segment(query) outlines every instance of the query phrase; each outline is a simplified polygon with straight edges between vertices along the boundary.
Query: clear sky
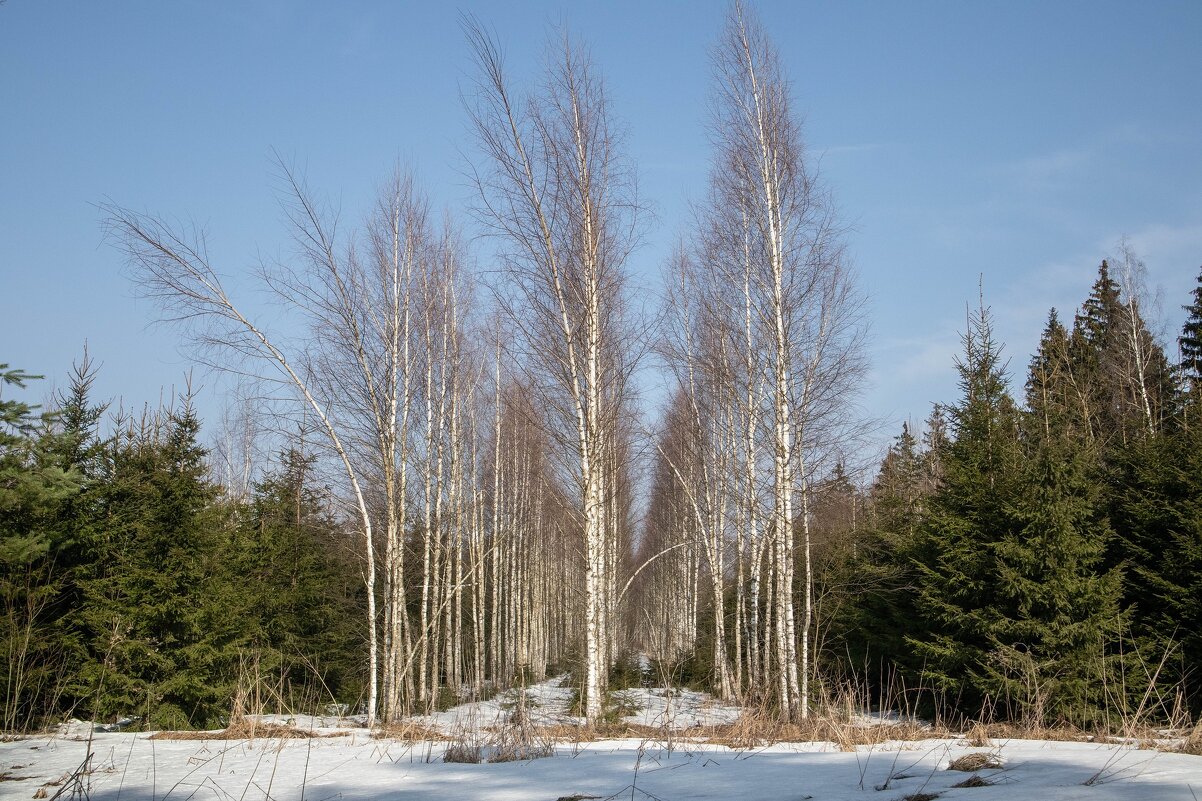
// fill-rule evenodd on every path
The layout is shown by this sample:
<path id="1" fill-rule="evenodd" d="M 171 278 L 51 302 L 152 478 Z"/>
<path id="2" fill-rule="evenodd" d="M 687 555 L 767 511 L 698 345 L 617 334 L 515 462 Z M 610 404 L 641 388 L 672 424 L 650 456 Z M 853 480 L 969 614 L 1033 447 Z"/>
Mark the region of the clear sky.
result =
<path id="1" fill-rule="evenodd" d="M 469 78 L 470 60 L 456 19 L 463 9 L 494 25 L 517 77 L 535 73 L 548 32 L 562 23 L 590 43 L 657 219 L 630 266 L 652 290 L 673 240 L 688 230 L 688 202 L 704 193 L 709 152 L 704 128 L 709 77 L 707 50 L 723 21 L 725 2 L 228 2 L 106 2 L 10 0 L 0 6 L 0 361 L 48 375 L 47 386 L 62 386 L 86 339 L 102 367 L 97 393 L 139 405 L 180 382 L 187 368 L 175 330 L 151 325 L 156 309 L 133 296 L 117 253 L 103 243 L 97 204 L 104 200 L 205 225 L 216 266 L 234 276 L 288 249 L 273 183 L 272 149 L 303 166 L 310 182 L 355 222 L 395 163 L 410 164 L 436 204 L 460 215 L 472 193 L 461 173 L 471 147 L 457 88 Z M 1151 288 L 1162 290 L 1165 334 L 1174 342 L 1202 252 L 1202 2 L 943 2 L 751 2 L 783 53 L 811 152 L 849 225 L 848 246 L 870 301 L 872 375 L 861 401 L 867 413 L 887 419 L 886 437 L 908 416 L 923 420 L 933 402 L 955 399 L 953 357 L 981 275 L 1019 385 L 1049 306 L 1068 318 L 1090 289 L 1098 264 L 1125 234 L 1148 265 Z M 210 418 L 221 403 L 208 380 L 199 405 Z"/>

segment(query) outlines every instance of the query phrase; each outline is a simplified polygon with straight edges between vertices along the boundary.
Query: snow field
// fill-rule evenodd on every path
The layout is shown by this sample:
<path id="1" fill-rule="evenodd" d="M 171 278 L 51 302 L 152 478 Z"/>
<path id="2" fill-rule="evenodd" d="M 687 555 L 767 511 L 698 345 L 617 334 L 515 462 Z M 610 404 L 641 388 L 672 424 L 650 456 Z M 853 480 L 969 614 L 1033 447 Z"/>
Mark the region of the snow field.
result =
<path id="1" fill-rule="evenodd" d="M 82 779 L 92 801 L 157 801 L 203 799 L 254 801 L 260 799 L 325 801 L 455 799 L 490 801 L 578 798 L 727 799 L 731 801 L 829 799 L 899 799 L 914 793 L 936 793 L 943 799 L 1146 799 L 1150 801 L 1193 801 L 1202 791 L 1202 758 L 1112 745 L 1013 740 L 988 750 L 1002 759 L 1003 768 L 972 774 L 945 769 L 954 758 L 979 750 L 955 740 L 896 742 L 845 752 L 829 744 L 779 744 L 749 751 L 683 743 L 671 751 L 651 741 L 619 740 L 559 745 L 554 757 L 522 762 L 463 764 L 441 762 L 447 743 L 374 740 L 363 729 L 328 738 L 238 741 L 149 740 L 145 734 L 98 733 L 92 743 L 94 772 Z M 87 754 L 87 739 L 37 738 L 0 743 L 0 798 L 30 799 L 44 786 L 48 797 L 61 790 L 70 798 L 70 781 L 46 786 L 76 771 Z M 952 788 L 972 775 L 994 782 L 991 786 Z"/>
<path id="2" fill-rule="evenodd" d="M 438 741 L 377 738 L 356 719 L 314 716 L 261 716 L 258 721 L 308 730 L 318 737 L 237 740 L 151 739 L 150 734 L 97 730 L 88 741 L 90 725 L 74 722 L 53 735 L 0 741 L 0 799 L 82 798 L 100 801 L 414 801 L 425 799 L 512 801 L 587 799 L 770 801 L 878 801 L 935 796 L 941 799 L 1055 799 L 1197 801 L 1202 797 L 1202 757 L 1142 749 L 1135 744 L 1000 740 L 991 748 L 975 748 L 961 738 L 893 741 L 841 751 L 834 743 L 781 743 L 749 750 L 688 741 L 688 728 L 734 722 L 740 711 L 696 692 L 642 689 L 617 692 L 628 713 L 626 722 L 663 730 L 664 737 L 556 743 L 551 758 L 470 764 L 442 761 L 457 740 L 484 744 L 484 757 L 517 702 L 516 691 L 409 721 L 451 739 Z M 567 713 L 573 692 L 560 677 L 526 689 L 526 711 L 534 725 L 571 726 L 583 722 Z M 948 769 L 953 761 L 970 754 L 987 756 L 1002 767 L 965 772 Z M 91 748 L 87 774 L 80 772 Z"/>

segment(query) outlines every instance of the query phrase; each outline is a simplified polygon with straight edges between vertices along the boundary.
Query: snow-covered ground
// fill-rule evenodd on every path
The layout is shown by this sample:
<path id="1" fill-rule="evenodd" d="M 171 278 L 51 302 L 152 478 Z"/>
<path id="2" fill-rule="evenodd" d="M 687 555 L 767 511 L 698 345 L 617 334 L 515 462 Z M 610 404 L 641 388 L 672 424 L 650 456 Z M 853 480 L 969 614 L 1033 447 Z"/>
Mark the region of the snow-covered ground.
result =
<path id="1" fill-rule="evenodd" d="M 662 688 L 647 689 L 629 689 L 616 692 L 612 695 L 621 701 L 624 707 L 639 710 L 622 718 L 625 722 L 656 728 L 666 727 L 679 731 L 701 726 L 713 726 L 736 722 L 741 710 L 736 706 L 722 704 L 706 694 L 688 690 L 669 690 Z"/>
<path id="2" fill-rule="evenodd" d="M 465 704 L 431 715 L 412 718 L 412 722 L 451 735 L 481 727 L 500 725 L 506 720 L 518 702 L 517 694 L 524 691 L 526 712 L 534 725 L 583 725 L 583 718 L 571 715 L 569 709 L 573 695 L 573 688 L 566 683 L 567 676 L 560 676 L 525 689 L 502 692 L 487 701 Z M 628 723 L 678 731 L 700 726 L 710 726 L 734 722 L 741 712 L 738 707 L 718 703 L 706 694 L 687 690 L 669 690 L 656 688 L 619 690 L 612 695 L 629 714 L 623 715 L 622 720 Z"/>
<path id="3" fill-rule="evenodd" d="M 566 683 L 567 676 L 560 676 L 524 689 L 515 689 L 501 692 L 486 701 L 463 704 L 444 711 L 412 718 L 412 722 L 446 734 L 455 735 L 463 732 L 503 724 L 519 701 L 518 694 L 525 694 L 525 708 L 531 723 L 541 726 L 556 725 L 582 725 L 584 719 L 570 715 L 569 708 L 573 695 L 573 688 Z"/>
<path id="4" fill-rule="evenodd" d="M 780 744 L 746 750 L 690 742 L 685 736 L 661 737 L 557 744 L 553 756 L 536 760 L 472 764 L 442 762 L 453 742 L 382 740 L 347 719 L 298 716 L 272 720 L 322 732 L 321 738 L 232 740 L 173 740 L 113 731 L 94 733 L 89 744 L 87 726 L 69 727 L 55 735 L 0 741 L 0 799 L 89 797 L 93 801 L 259 801 L 324 801 L 450 799 L 505 801 L 584 799 L 721 799 L 725 801 L 877 799 L 883 801 L 936 794 L 942 799 L 1138 799 L 1149 801 L 1199 801 L 1202 797 L 1202 757 L 1139 749 L 1131 745 L 1007 740 L 982 749 L 956 739 L 890 742 L 843 752 L 830 743 Z M 626 720 L 659 729 L 669 722 L 677 733 L 693 725 L 729 722 L 738 712 L 696 693 L 668 694 L 661 690 L 626 690 L 626 705 L 642 705 Z M 489 701 L 455 708 L 414 722 L 452 735 L 470 731 L 486 742 L 489 730 L 506 720 L 515 702 L 514 694 L 501 694 Z M 526 707 L 534 723 L 568 724 L 571 690 L 555 680 L 528 688 Z M 948 769 L 953 760 L 971 753 L 989 754 L 1001 766 L 965 772 Z M 978 786 L 954 787 L 976 775 Z M 90 746 L 89 773 L 80 774 Z"/>

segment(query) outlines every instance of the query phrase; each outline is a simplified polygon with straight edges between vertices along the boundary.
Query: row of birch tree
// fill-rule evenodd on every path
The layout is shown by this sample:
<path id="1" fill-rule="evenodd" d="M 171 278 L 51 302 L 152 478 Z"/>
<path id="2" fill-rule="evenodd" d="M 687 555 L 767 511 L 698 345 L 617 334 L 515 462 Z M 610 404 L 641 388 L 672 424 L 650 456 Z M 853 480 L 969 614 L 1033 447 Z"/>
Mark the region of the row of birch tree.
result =
<path id="1" fill-rule="evenodd" d="M 550 49 L 541 80 L 515 88 L 497 40 L 474 18 L 463 22 L 477 70 L 463 98 L 478 156 L 470 171 L 480 192 L 470 218 L 488 247 L 484 270 L 474 270 L 458 226 L 436 218 L 412 177 L 401 171 L 385 184 L 364 223 L 350 233 L 282 159 L 283 206 L 296 245 L 283 260 L 261 264 L 254 278 L 283 312 L 270 319 L 235 296 L 246 287 L 210 262 L 203 233 L 114 205 L 106 207 L 109 232 L 126 255 L 136 282 L 191 339 L 201 361 L 252 380 L 259 409 L 319 434 L 328 478 L 339 486 L 360 550 L 365 588 L 369 718 L 388 723 L 456 696 L 543 675 L 553 666 L 571 665 L 588 721 L 601 718 L 609 670 L 623 648 L 638 647 L 668 662 L 695 647 L 699 598 L 713 611 L 712 681 L 723 698 L 751 693 L 793 718 L 809 714 L 813 605 L 807 499 L 814 476 L 832 462 L 848 430 L 847 402 L 862 373 L 860 307 L 833 207 L 807 155 L 781 60 L 759 24 L 737 3 L 713 52 L 713 152 L 709 190 L 666 273 L 668 285 L 662 327 L 633 300 L 630 259 L 646 226 L 634 172 L 604 86 L 584 45 L 566 34 Z M 639 433 L 634 375 L 646 352 L 657 349 L 674 384 L 663 427 L 648 449 Z M 637 489 L 639 453 L 652 450 L 653 492 L 643 499 Z M 736 600 L 730 630 L 724 612 L 728 596 Z M 636 537 L 636 514 L 645 502 L 644 524 Z"/>

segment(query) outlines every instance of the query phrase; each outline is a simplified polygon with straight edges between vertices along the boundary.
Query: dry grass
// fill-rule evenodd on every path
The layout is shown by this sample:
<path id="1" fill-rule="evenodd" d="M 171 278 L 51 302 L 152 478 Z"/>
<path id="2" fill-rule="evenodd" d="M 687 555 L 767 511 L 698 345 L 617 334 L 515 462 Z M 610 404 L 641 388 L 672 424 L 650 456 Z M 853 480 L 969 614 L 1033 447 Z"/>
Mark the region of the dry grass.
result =
<path id="1" fill-rule="evenodd" d="M 374 729 L 371 735 L 372 739 L 388 739 L 406 742 L 420 742 L 424 741 L 441 742 L 449 742 L 457 739 L 436 729 L 420 724 L 402 721 Z"/>
<path id="2" fill-rule="evenodd" d="M 984 748 L 993 747 L 994 744 L 988 727 L 980 723 L 974 723 L 965 733 L 965 738 L 969 745 L 975 748 Z"/>
<path id="3" fill-rule="evenodd" d="M 996 783 L 975 774 L 952 786 L 955 788 L 975 788 L 992 786 Z"/>
<path id="4" fill-rule="evenodd" d="M 947 731 L 916 722 L 907 722 L 867 725 L 831 716 L 817 715 L 806 721 L 794 723 L 781 720 L 771 713 L 758 710 L 748 710 L 734 723 L 707 728 L 703 742 L 737 748 L 751 748 L 774 742 L 830 742 L 839 746 L 841 750 L 850 751 L 859 746 L 874 745 L 891 741 L 912 741 L 949 736 Z"/>
<path id="5" fill-rule="evenodd" d="M 206 741 L 215 740 L 291 739 L 327 738 L 344 736 L 340 733 L 321 733 L 285 725 L 260 722 L 248 719 L 243 719 L 232 724 L 222 731 L 162 731 L 151 735 L 149 739 L 160 740 Z"/>
<path id="6" fill-rule="evenodd" d="M 1176 750 L 1180 753 L 1198 756 L 1202 756 L 1202 719 L 1193 728 L 1191 732 L 1184 738 Z"/>
<path id="7" fill-rule="evenodd" d="M 997 754 L 985 752 L 973 752 L 957 758 L 949 764 L 948 769 L 958 771 L 974 773 L 981 770 L 1001 769 L 1004 765 Z"/>
<path id="8" fill-rule="evenodd" d="M 461 741 L 458 741 L 447 747 L 443 756 L 444 763 L 453 763 L 476 764 L 482 762 L 482 750 L 481 746 Z"/>
<path id="9" fill-rule="evenodd" d="M 964 737 L 972 747 L 992 747 L 995 740 L 1008 740 L 1017 739 L 1074 742 L 1083 742 L 1095 740 L 1096 736 L 1076 727 L 1067 725 L 1050 726 L 1012 723 L 996 723 L 976 722 L 965 732 Z"/>
<path id="10" fill-rule="evenodd" d="M 592 742 L 610 739 L 636 739 L 651 740 L 662 739 L 665 735 L 665 728 L 628 723 L 602 723 L 592 727 L 566 723 L 532 726 L 530 730 L 532 737 L 538 740 L 552 742 Z M 693 733 L 708 733 L 710 728 L 689 730 Z M 499 732 L 504 726 L 492 729 Z"/>

